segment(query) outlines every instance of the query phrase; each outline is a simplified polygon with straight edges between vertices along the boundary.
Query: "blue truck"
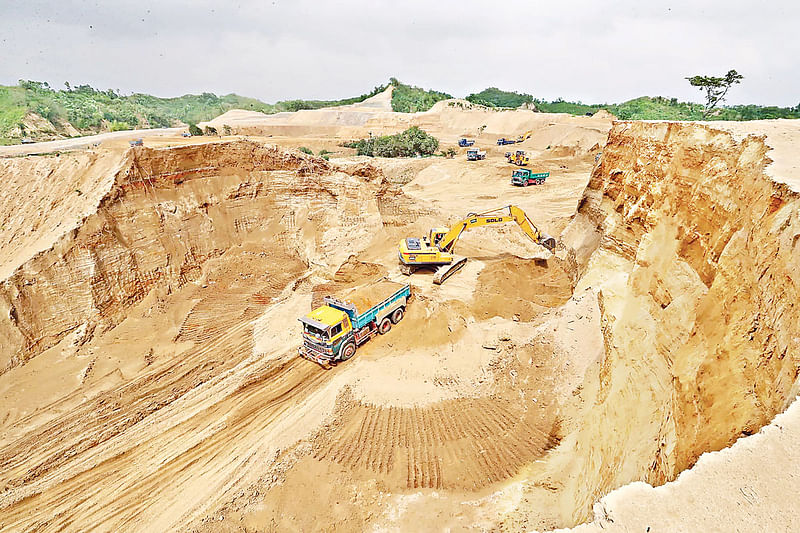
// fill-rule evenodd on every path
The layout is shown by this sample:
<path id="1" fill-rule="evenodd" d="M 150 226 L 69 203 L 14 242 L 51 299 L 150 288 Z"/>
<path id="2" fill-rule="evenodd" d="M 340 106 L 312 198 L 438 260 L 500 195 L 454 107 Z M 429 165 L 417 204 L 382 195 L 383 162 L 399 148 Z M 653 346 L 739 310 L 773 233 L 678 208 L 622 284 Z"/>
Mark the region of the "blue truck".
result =
<path id="1" fill-rule="evenodd" d="M 467 147 L 471 146 L 475 144 L 475 140 L 469 140 L 465 138 L 461 138 L 458 142 L 458 146 L 461 147 Z"/>
<path id="2" fill-rule="evenodd" d="M 502 145 L 514 144 L 518 141 L 511 139 L 501 138 L 497 140 L 497 145 L 503 146 Z"/>
<path id="3" fill-rule="evenodd" d="M 352 358 L 359 347 L 377 334 L 385 334 L 404 317 L 406 307 L 410 294 L 410 285 L 382 279 L 348 293 L 340 298 L 329 296 L 323 297 L 324 304 L 299 319 L 303 327 L 303 343 L 298 350 L 301 356 L 328 368 L 337 363 Z"/>

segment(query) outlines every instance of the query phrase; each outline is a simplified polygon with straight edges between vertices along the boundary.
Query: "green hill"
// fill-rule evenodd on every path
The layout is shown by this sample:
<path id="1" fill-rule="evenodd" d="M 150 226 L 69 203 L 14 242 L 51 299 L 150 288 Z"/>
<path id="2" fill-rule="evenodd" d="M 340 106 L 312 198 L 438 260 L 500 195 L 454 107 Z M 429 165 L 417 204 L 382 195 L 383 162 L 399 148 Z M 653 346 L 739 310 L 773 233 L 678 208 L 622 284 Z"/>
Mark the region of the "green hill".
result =
<path id="1" fill-rule="evenodd" d="M 490 87 L 478 93 L 474 93 L 467 96 L 466 100 L 476 104 L 484 105 L 490 107 L 517 108 L 525 104 L 533 103 L 533 96 L 529 94 L 505 91 L 499 89 L 494 87 Z"/>
<path id="2" fill-rule="evenodd" d="M 0 144 L 18 143 L 25 138 L 41 140 L 90 134 L 105 131 L 175 126 L 207 121 L 231 109 L 245 109 L 268 113 L 313 109 L 357 103 L 383 91 L 390 83 L 394 88 L 391 103 L 393 110 L 399 112 L 428 111 L 436 102 L 453 97 L 447 93 L 411 86 L 391 77 L 389 84 L 377 86 L 369 92 L 355 97 L 337 100 L 285 100 L 272 104 L 234 94 L 219 96 L 211 93 L 193 94 L 172 98 L 161 98 L 145 94 L 123 95 L 113 90 L 98 90 L 88 85 L 68 86 L 60 90 L 53 89 L 47 83 L 21 80 L 17 86 L 0 86 Z M 533 98 L 530 94 L 506 91 L 490 87 L 466 97 L 471 102 L 495 108 L 515 108 L 532 102 L 539 111 L 583 115 L 604 109 L 621 119 L 640 120 L 702 120 L 702 105 L 663 97 L 642 97 L 617 104 L 587 104 L 559 99 L 552 101 Z M 748 120 L 782 118 L 800 118 L 800 105 L 793 108 L 751 105 L 723 106 L 708 120 Z"/>
<path id="3" fill-rule="evenodd" d="M 602 109 L 611 113 L 623 120 L 683 120 L 692 121 L 703 120 L 703 106 L 697 103 L 685 102 L 679 102 L 676 98 L 650 97 L 645 96 L 627 101 L 619 104 L 584 104 L 580 102 L 568 102 L 560 99 L 550 102 L 542 100 L 534 100 L 537 110 L 542 112 L 579 114 L 594 113 Z M 800 105 L 793 108 L 784 108 L 772 106 L 744 105 L 722 107 L 705 120 L 726 120 L 739 121 L 784 118 L 800 118 Z"/>
<path id="4" fill-rule="evenodd" d="M 454 97 L 446 93 L 430 90 L 404 84 L 395 78 L 390 78 L 390 84 L 394 86 L 391 103 L 393 111 L 402 112 L 417 112 L 429 110 L 436 102 Z"/>
<path id="5" fill-rule="evenodd" d="M 17 86 L 0 86 L 0 144 L 18 143 L 23 138 L 29 137 L 35 140 L 138 128 L 168 127 L 207 121 L 231 109 L 245 109 L 268 113 L 344 105 L 359 102 L 384 90 L 385 86 L 375 87 L 371 92 L 347 99 L 325 101 L 319 100 L 290 100 L 269 104 L 256 99 L 232 94 L 221 96 L 209 93 L 168 98 L 161 98 L 145 94 L 135 94 L 124 96 L 113 90 L 98 90 L 86 84 L 55 91 L 47 83 L 22 80 Z"/>

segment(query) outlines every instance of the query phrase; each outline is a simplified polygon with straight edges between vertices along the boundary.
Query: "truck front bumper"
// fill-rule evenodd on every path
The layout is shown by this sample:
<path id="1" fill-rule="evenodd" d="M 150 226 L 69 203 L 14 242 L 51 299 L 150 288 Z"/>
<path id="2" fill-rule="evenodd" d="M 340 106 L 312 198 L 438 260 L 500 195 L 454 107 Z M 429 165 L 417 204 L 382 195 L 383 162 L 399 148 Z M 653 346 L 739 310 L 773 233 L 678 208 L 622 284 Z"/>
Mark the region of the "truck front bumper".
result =
<path id="1" fill-rule="evenodd" d="M 334 363 L 334 356 L 331 354 L 326 354 L 310 348 L 307 346 L 303 345 L 298 348 L 298 354 L 302 357 L 326 367 L 332 366 Z"/>

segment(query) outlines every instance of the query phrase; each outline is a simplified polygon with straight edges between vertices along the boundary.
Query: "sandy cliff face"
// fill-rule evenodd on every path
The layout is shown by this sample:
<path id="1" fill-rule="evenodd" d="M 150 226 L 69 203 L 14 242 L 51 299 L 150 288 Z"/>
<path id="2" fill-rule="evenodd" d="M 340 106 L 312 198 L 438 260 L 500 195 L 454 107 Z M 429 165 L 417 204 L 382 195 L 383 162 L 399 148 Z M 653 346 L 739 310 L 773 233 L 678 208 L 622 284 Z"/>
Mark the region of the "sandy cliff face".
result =
<path id="1" fill-rule="evenodd" d="M 29 249 L 48 241 L 52 248 L 27 258 L 24 254 L 18 267 L 4 281 L 0 289 L 0 368 L 7 370 L 54 345 L 70 332 L 80 331 L 82 343 L 96 331 L 110 330 L 126 316 L 126 310 L 157 288 L 168 294 L 199 278 L 204 263 L 248 242 L 266 243 L 260 253 L 268 255 L 278 263 L 287 256 L 305 262 L 335 250 L 338 240 L 366 238 L 379 222 L 376 195 L 378 184 L 363 186 L 363 182 L 374 178 L 343 173 L 322 162 L 249 142 L 216 143 L 165 150 L 133 149 L 100 189 L 104 194 L 90 201 L 70 191 L 79 203 L 94 204 L 95 212 L 59 238 L 43 220 L 24 238 Z M 103 175 L 83 169 L 93 163 L 79 158 L 61 162 L 69 167 L 76 165 L 92 176 Z M 361 204 L 372 204 L 373 221 L 363 215 L 348 217 L 348 213 L 362 213 Z M 12 177 L 19 162 L 4 165 Z M 33 194 L 30 204 L 42 205 L 42 199 Z M 64 218 L 58 208 L 47 216 Z M 342 226 L 348 228 L 348 237 L 341 235 Z M 353 168 L 352 174 L 364 173 L 363 169 Z M 45 184 L 40 190 L 52 192 Z"/>
<path id="2" fill-rule="evenodd" d="M 758 430 L 796 396 L 800 358 L 797 308 L 800 229 L 798 193 L 773 181 L 769 138 L 728 133 L 707 125 L 617 122 L 589 178 L 595 145 L 606 132 L 583 120 L 539 116 L 537 133 L 523 145 L 551 176 L 545 187 L 510 188 L 500 146 L 480 165 L 441 158 L 377 162 L 386 173 L 356 157 L 336 163 L 248 141 L 112 150 L 0 161 L 7 196 L 0 198 L 0 397 L 0 529 L 55 531 L 69 529 L 222 531 L 325 528 L 409 530 L 435 517 L 435 527 L 528 530 L 574 525 L 589 518 L 598 498 L 635 480 L 661 486 L 698 461 L 699 456 Z M 323 297 L 386 276 L 413 284 L 414 301 L 398 330 L 370 341 L 353 360 L 328 372 L 296 356 L 297 318 Z M 397 239 L 505 202 L 519 205 L 552 234 L 569 224 L 561 239 L 570 250 L 544 260 L 513 227 L 465 236 L 458 248 L 471 259 L 446 285 L 432 286 L 429 272 L 402 279 L 395 268 Z M 486 118 L 470 111 L 454 128 L 478 127 Z M 740 486 L 730 492 L 753 505 L 754 495 Z M 443 124 L 460 110 L 442 105 Z"/>
<path id="3" fill-rule="evenodd" d="M 579 213 L 563 236 L 575 248 L 583 275 L 580 286 L 599 287 L 606 355 L 595 376 L 587 376 L 587 384 L 596 379 L 597 387 L 587 386 L 585 416 L 572 440 L 576 457 L 569 467 L 576 476 L 574 489 L 567 497 L 577 503 L 575 519 L 587 518 L 593 501 L 616 486 L 638 479 L 660 485 L 694 464 L 701 453 L 730 445 L 736 438 L 756 432 L 795 397 L 800 366 L 800 310 L 798 306 L 800 254 L 800 200 L 796 193 L 764 176 L 764 167 L 771 162 L 763 139 L 752 135 L 738 142 L 729 134 L 707 126 L 675 123 L 615 123 L 609 139 L 580 204 Z"/>

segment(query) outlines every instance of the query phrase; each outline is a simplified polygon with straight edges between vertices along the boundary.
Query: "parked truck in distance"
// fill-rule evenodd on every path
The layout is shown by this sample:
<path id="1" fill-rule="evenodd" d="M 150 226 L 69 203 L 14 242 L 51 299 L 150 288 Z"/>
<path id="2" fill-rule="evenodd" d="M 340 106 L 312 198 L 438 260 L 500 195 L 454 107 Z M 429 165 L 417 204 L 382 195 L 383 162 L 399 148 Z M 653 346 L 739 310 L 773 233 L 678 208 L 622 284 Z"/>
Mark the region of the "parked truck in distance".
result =
<path id="1" fill-rule="evenodd" d="M 547 177 L 549 177 L 550 172 L 543 172 L 535 173 L 528 169 L 519 169 L 513 171 L 511 181 L 512 185 L 520 186 L 539 185 L 544 183 Z"/>
<path id="2" fill-rule="evenodd" d="M 518 141 L 511 139 L 501 138 L 497 140 L 497 145 L 501 146 L 504 145 L 510 144 L 514 144 Z"/>
<path id="3" fill-rule="evenodd" d="M 143 146 L 143 139 L 139 138 L 140 139 L 137 139 L 129 141 L 130 146 L 132 147 L 139 146 Z"/>
<path id="4" fill-rule="evenodd" d="M 298 351 L 301 356 L 328 368 L 337 363 L 352 358 L 360 346 L 376 335 L 388 333 L 393 325 L 402 320 L 410 294 L 410 285 L 382 279 L 343 295 L 341 299 L 327 295 L 323 300 L 324 304 L 299 319 L 303 326 L 303 343 Z"/>
<path id="5" fill-rule="evenodd" d="M 458 146 L 461 147 L 468 147 L 474 145 L 475 141 L 476 140 L 469 140 L 465 138 L 461 138 L 458 142 Z"/>
<path id="6" fill-rule="evenodd" d="M 486 151 L 482 151 L 475 148 L 469 148 L 466 155 L 468 161 L 484 160 L 486 157 Z"/>

